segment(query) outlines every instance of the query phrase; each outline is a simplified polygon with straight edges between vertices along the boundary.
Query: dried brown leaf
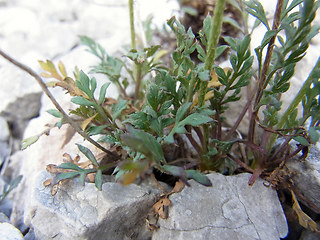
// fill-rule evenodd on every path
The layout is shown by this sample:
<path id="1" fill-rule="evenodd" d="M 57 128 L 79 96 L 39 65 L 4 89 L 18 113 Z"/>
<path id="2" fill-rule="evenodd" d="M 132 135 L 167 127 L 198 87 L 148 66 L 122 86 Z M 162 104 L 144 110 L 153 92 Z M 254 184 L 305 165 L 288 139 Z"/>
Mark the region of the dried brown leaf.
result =
<path id="1" fill-rule="evenodd" d="M 69 77 L 67 77 L 63 79 L 63 81 L 58 82 L 57 81 L 56 86 L 59 86 L 63 88 L 72 96 L 81 96 L 85 98 L 87 98 L 86 94 L 81 91 L 76 85 L 75 81 L 71 78 Z"/>
<path id="2" fill-rule="evenodd" d="M 95 115 L 91 116 L 91 117 L 84 120 L 81 124 L 81 128 L 84 132 L 87 127 L 94 119 L 98 114 L 97 112 Z"/>
<path id="3" fill-rule="evenodd" d="M 48 164 L 46 167 L 46 171 L 48 171 L 50 173 L 55 174 L 60 172 L 60 171 L 57 167 L 57 165 L 53 164 Z"/>
<path id="4" fill-rule="evenodd" d="M 185 183 L 184 183 L 180 180 L 178 181 L 177 181 L 174 187 L 168 195 L 170 195 L 174 193 L 178 193 L 182 191 L 184 189 L 185 185 Z"/>
<path id="5" fill-rule="evenodd" d="M 68 163 L 73 163 L 73 160 L 71 156 L 69 155 L 71 154 L 65 153 L 63 155 L 63 162 Z"/>
<path id="6" fill-rule="evenodd" d="M 131 171 L 127 173 L 126 173 L 122 176 L 120 181 L 122 185 L 125 185 L 123 186 L 133 183 L 136 179 L 138 172 L 137 170 L 132 170 L 134 171 Z"/>
<path id="7" fill-rule="evenodd" d="M 93 182 L 91 183 L 95 182 L 95 177 L 96 173 L 91 173 L 87 175 L 88 178 L 90 182 Z"/>
<path id="8" fill-rule="evenodd" d="M 48 179 L 44 181 L 43 184 L 44 187 L 47 187 L 51 185 L 53 181 L 53 179 Z"/>
<path id="9" fill-rule="evenodd" d="M 291 191 L 293 203 L 292 209 L 293 207 L 293 209 L 297 215 L 298 216 L 299 224 L 305 228 L 317 233 L 320 233 L 320 226 L 310 218 L 307 214 L 302 211 L 294 193 Z"/>
<path id="10" fill-rule="evenodd" d="M 166 197 L 168 196 L 163 196 L 159 201 L 154 204 L 152 208 L 155 214 L 157 214 L 160 218 L 165 219 L 169 218 L 168 217 L 168 208 L 171 204 L 171 201 Z"/>
<path id="11" fill-rule="evenodd" d="M 58 191 L 59 187 L 59 183 L 58 183 L 54 185 L 53 185 L 51 189 L 51 194 L 52 196 L 56 195 L 56 194 Z"/>

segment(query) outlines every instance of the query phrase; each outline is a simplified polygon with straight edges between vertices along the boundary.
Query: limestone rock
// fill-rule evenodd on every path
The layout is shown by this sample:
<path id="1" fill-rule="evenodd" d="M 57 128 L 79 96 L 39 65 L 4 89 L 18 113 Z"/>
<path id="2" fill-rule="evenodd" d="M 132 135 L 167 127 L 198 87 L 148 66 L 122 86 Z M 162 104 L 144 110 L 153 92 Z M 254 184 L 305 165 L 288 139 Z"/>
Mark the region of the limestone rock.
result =
<path id="1" fill-rule="evenodd" d="M 0 164 L 1 164 L 9 157 L 10 153 L 10 148 L 8 142 L 9 142 L 10 134 L 8 124 L 6 120 L 4 118 L 0 117 Z"/>
<path id="2" fill-rule="evenodd" d="M 320 208 L 320 151 L 315 145 L 311 145 L 309 149 L 309 153 L 305 160 L 301 161 L 296 158 L 290 161 L 286 164 L 290 171 L 294 172 L 292 178 L 295 185 L 302 194 L 309 200 L 319 208 Z M 300 200 L 304 201 L 301 198 Z"/>
<path id="3" fill-rule="evenodd" d="M 10 221 L 6 214 L 5 214 L 2 212 L 0 212 L 0 223 L 6 222 L 9 223 Z"/>
<path id="4" fill-rule="evenodd" d="M 153 234 L 153 240 L 172 239 L 176 240 L 207 239 L 217 239 L 221 240 L 234 239 L 244 239 L 248 240 L 255 239 L 274 240 L 285 237 L 288 231 L 286 220 L 275 190 L 265 187 L 262 180 L 257 180 L 255 184 L 251 187 L 247 184 L 251 174 L 242 174 L 234 176 L 225 176 L 217 173 L 213 173 L 208 175 L 214 187 L 205 187 L 191 180 L 191 187 L 184 188 L 182 192 L 171 195 L 172 207 L 169 208 L 169 218 L 165 220 L 161 219 L 159 221 L 160 229 Z"/>
<path id="5" fill-rule="evenodd" d="M 23 236 L 19 230 L 11 224 L 6 222 L 2 222 L 4 223 L 0 223 L 0 239 L 13 240 L 22 240 L 24 239 Z"/>
<path id="6" fill-rule="evenodd" d="M 61 187 L 56 196 L 51 196 L 50 189 L 43 186 L 42 182 L 51 176 L 47 172 L 43 172 L 38 176 L 33 193 L 34 214 L 31 220 L 31 226 L 33 227 L 36 238 L 44 240 L 53 238 L 61 240 L 82 239 L 141 239 L 141 240 L 150 238 L 151 233 L 141 236 L 145 229 L 145 219 L 157 197 L 159 190 L 146 186 L 131 184 L 127 186 L 123 186 L 119 183 L 109 182 L 104 183 L 102 187 L 102 192 L 98 190 L 93 183 L 88 183 L 84 186 L 80 185 L 76 180 L 70 182 Z"/>

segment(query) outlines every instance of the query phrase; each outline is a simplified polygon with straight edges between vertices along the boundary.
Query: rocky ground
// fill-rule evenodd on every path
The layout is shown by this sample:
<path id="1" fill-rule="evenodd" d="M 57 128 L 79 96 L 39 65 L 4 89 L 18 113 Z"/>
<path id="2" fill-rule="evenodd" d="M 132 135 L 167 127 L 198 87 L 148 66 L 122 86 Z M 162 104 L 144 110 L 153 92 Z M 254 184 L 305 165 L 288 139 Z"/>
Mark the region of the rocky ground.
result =
<path id="1" fill-rule="evenodd" d="M 96 191 L 93 185 L 88 184 L 84 187 L 77 183 L 65 186 L 55 197 L 51 196 L 49 189 L 43 187 L 42 182 L 49 176 L 43 171 L 47 163 L 60 163 L 62 154 L 66 152 L 74 156 L 78 153 L 74 143 L 83 142 L 80 137 L 75 136 L 67 146 L 61 146 L 62 138 L 69 135 L 70 129 L 53 130 L 49 136 L 41 138 L 38 143 L 23 151 L 19 151 L 22 139 L 43 132 L 46 123 L 51 123 L 55 121 L 45 110 L 53 108 L 48 99 L 42 95 L 39 87 L 32 77 L 1 58 L 0 60 L 0 159 L 2 166 L 1 170 L 0 189 L 6 182 L 20 174 L 24 175 L 22 182 L 0 205 L 0 239 L 23 239 L 22 234 L 29 239 L 150 239 L 152 234 L 145 229 L 145 219 L 151 206 L 159 196 L 159 192 L 151 185 L 132 185 L 127 188 L 111 181 L 105 183 L 101 192 Z M 49 59 L 55 61 L 62 60 L 70 73 L 75 65 L 87 72 L 90 66 L 96 64 L 96 59 L 79 46 L 78 35 L 86 35 L 95 39 L 105 47 L 109 54 L 121 54 L 121 47 L 130 43 L 128 9 L 126 0 L 74 0 L 62 1 L 46 0 L 0 0 L 0 45 L 1 49 L 38 72 L 41 72 L 37 61 Z M 192 182 L 192 188 L 185 189 L 180 193 L 172 196 L 171 218 L 158 222 L 162 227 L 151 238 L 156 239 L 232 239 L 275 239 L 284 238 L 287 234 L 287 223 L 275 190 L 264 187 L 262 180 L 257 182 L 253 189 L 247 186 L 248 174 L 231 177 L 227 177 L 214 173 L 210 177 L 214 184 L 213 191 Z M 319 196 L 320 168 L 319 151 L 316 147 L 310 154 L 308 162 L 292 164 L 292 169 L 298 173 L 297 178 L 302 189 L 307 189 L 304 193 L 320 209 Z M 137 19 L 144 20 L 150 14 L 154 15 L 154 24 L 161 29 L 163 23 L 178 10 L 177 0 L 137 0 Z M 306 58 L 298 66 L 292 89 L 292 94 L 298 91 L 299 87 L 310 71 L 319 55 L 320 37 L 311 42 Z M 68 97 L 56 88 L 53 92 L 61 104 L 68 107 Z M 260 43 L 262 36 L 259 28 L 252 37 L 254 47 Z M 275 0 L 265 4 L 271 20 Z M 317 236 L 305 230 L 303 239 L 317 239 Z M 111 88 L 108 92 L 109 96 L 116 97 L 116 90 Z M 106 81 L 102 76 L 96 76 L 99 82 Z M 142 31 L 137 24 L 137 32 Z"/>

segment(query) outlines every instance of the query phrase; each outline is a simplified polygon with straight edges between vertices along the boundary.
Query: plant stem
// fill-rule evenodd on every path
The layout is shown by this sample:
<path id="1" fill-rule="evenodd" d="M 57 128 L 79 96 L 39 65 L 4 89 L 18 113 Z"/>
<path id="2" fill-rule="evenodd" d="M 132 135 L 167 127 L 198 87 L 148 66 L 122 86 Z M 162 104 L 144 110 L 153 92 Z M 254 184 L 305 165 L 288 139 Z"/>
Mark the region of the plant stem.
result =
<path id="1" fill-rule="evenodd" d="M 115 159 L 119 159 L 120 157 L 116 154 L 106 149 L 87 135 L 67 114 L 53 96 L 42 79 L 37 73 L 27 66 L 14 59 L 5 53 L 0 49 L 0 55 L 10 62 L 16 66 L 29 74 L 33 77 L 34 77 L 42 89 L 43 91 L 48 97 L 54 105 L 58 111 L 62 114 L 64 119 L 85 139 L 91 143 L 98 148 L 114 157 Z"/>
<path id="2" fill-rule="evenodd" d="M 294 99 L 293 99 L 291 103 L 287 109 L 283 114 L 279 122 L 276 127 L 276 128 L 280 129 L 284 127 L 289 117 L 301 102 L 302 100 L 305 96 L 307 91 L 310 87 L 312 83 L 315 78 L 315 74 L 320 68 L 320 57 L 319 57 L 313 69 L 306 80 Z M 268 142 L 267 148 L 267 152 L 270 152 L 277 138 L 277 134 L 272 134 Z"/>
<path id="3" fill-rule="evenodd" d="M 275 34 L 270 40 L 268 46 L 267 52 L 263 66 L 261 74 L 258 81 L 258 87 L 255 101 L 253 107 L 254 110 L 252 116 L 250 120 L 249 128 L 248 137 L 249 142 L 253 143 L 254 141 L 255 129 L 256 123 L 256 119 L 258 115 L 259 111 L 259 109 L 258 105 L 263 95 L 263 91 L 267 86 L 271 78 L 267 78 L 270 79 L 266 82 L 269 68 L 271 61 L 272 55 L 277 34 Z M 273 24 L 273 30 L 278 30 L 278 29 L 280 25 L 280 19 L 284 0 L 278 0 L 277 3 L 274 19 Z"/>
<path id="4" fill-rule="evenodd" d="M 133 0 L 129 0 L 129 11 L 130 21 L 131 39 L 131 48 L 137 50 L 136 41 L 136 36 L 134 22 L 134 7 Z M 143 63 L 136 64 L 138 63 L 134 63 L 134 67 L 135 93 L 135 99 L 136 101 L 139 97 L 140 90 L 141 86 L 142 76 L 142 68 L 141 64 Z"/>
<path id="5" fill-rule="evenodd" d="M 133 0 L 129 0 L 129 10 L 130 22 L 131 38 L 131 47 L 132 49 L 136 49 L 135 29 L 134 24 L 134 13 Z"/>
<path id="6" fill-rule="evenodd" d="M 216 50 L 218 43 L 221 31 L 221 29 L 223 21 L 224 11 L 226 0 L 217 0 L 215 5 L 214 14 L 211 21 L 211 28 L 208 43 L 207 55 L 205 63 L 205 69 L 211 72 L 215 59 L 216 54 Z M 208 82 L 204 81 L 202 81 L 200 87 L 199 94 L 198 103 L 200 107 L 204 105 L 205 97 L 206 92 L 207 94 L 207 88 Z"/>

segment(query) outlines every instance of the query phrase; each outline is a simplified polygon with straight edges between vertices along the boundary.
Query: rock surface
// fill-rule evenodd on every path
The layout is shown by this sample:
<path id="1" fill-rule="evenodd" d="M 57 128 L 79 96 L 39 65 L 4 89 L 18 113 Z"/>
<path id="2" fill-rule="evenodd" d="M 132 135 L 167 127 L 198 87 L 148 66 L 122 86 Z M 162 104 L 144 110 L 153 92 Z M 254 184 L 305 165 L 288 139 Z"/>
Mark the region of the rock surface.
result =
<path id="1" fill-rule="evenodd" d="M 247 184 L 251 174 L 244 174 L 233 176 L 225 176 L 217 173 L 213 173 L 208 175 L 214 187 L 204 187 L 193 181 L 190 181 L 191 187 L 184 188 L 182 192 L 172 195 L 170 198 L 172 205 L 169 209 L 169 218 L 165 220 L 161 219 L 159 221 L 160 229 L 153 234 L 153 240 L 172 239 L 179 240 L 208 239 L 217 239 L 221 240 L 236 239 L 244 239 L 249 240 L 253 239 L 274 240 L 286 237 L 288 230 L 286 220 L 276 192 L 273 190 L 264 186 L 262 180 L 259 180 L 251 187 Z"/>
<path id="2" fill-rule="evenodd" d="M 1 223 L 0 224 L 0 239 L 11 240 L 22 240 L 24 239 L 22 234 L 16 227 L 9 223 L 5 222 Z"/>
<path id="3" fill-rule="evenodd" d="M 123 186 L 119 183 L 107 182 L 102 185 L 102 191 L 98 190 L 93 183 L 87 183 L 84 187 L 75 180 L 63 185 L 55 196 L 51 196 L 50 189 L 42 185 L 42 182 L 51 177 L 47 172 L 42 172 L 37 178 L 32 198 L 32 202 L 34 205 L 34 214 L 30 220 L 33 228 L 36 239 L 46 240 L 53 239 L 65 240 L 80 239 L 111 239 L 115 240 L 132 239 L 137 239 L 141 240 L 150 238 L 152 232 L 145 232 L 145 219 L 156 199 L 160 191 L 151 186 L 131 184 L 127 186 Z"/>
<path id="4" fill-rule="evenodd" d="M 320 154 L 320 150 L 315 146 L 311 145 L 309 149 L 309 153 L 305 160 L 300 161 L 297 157 L 286 164 L 290 171 L 294 173 L 292 177 L 296 187 L 303 195 L 320 209 L 320 157 L 319 159 Z"/>

